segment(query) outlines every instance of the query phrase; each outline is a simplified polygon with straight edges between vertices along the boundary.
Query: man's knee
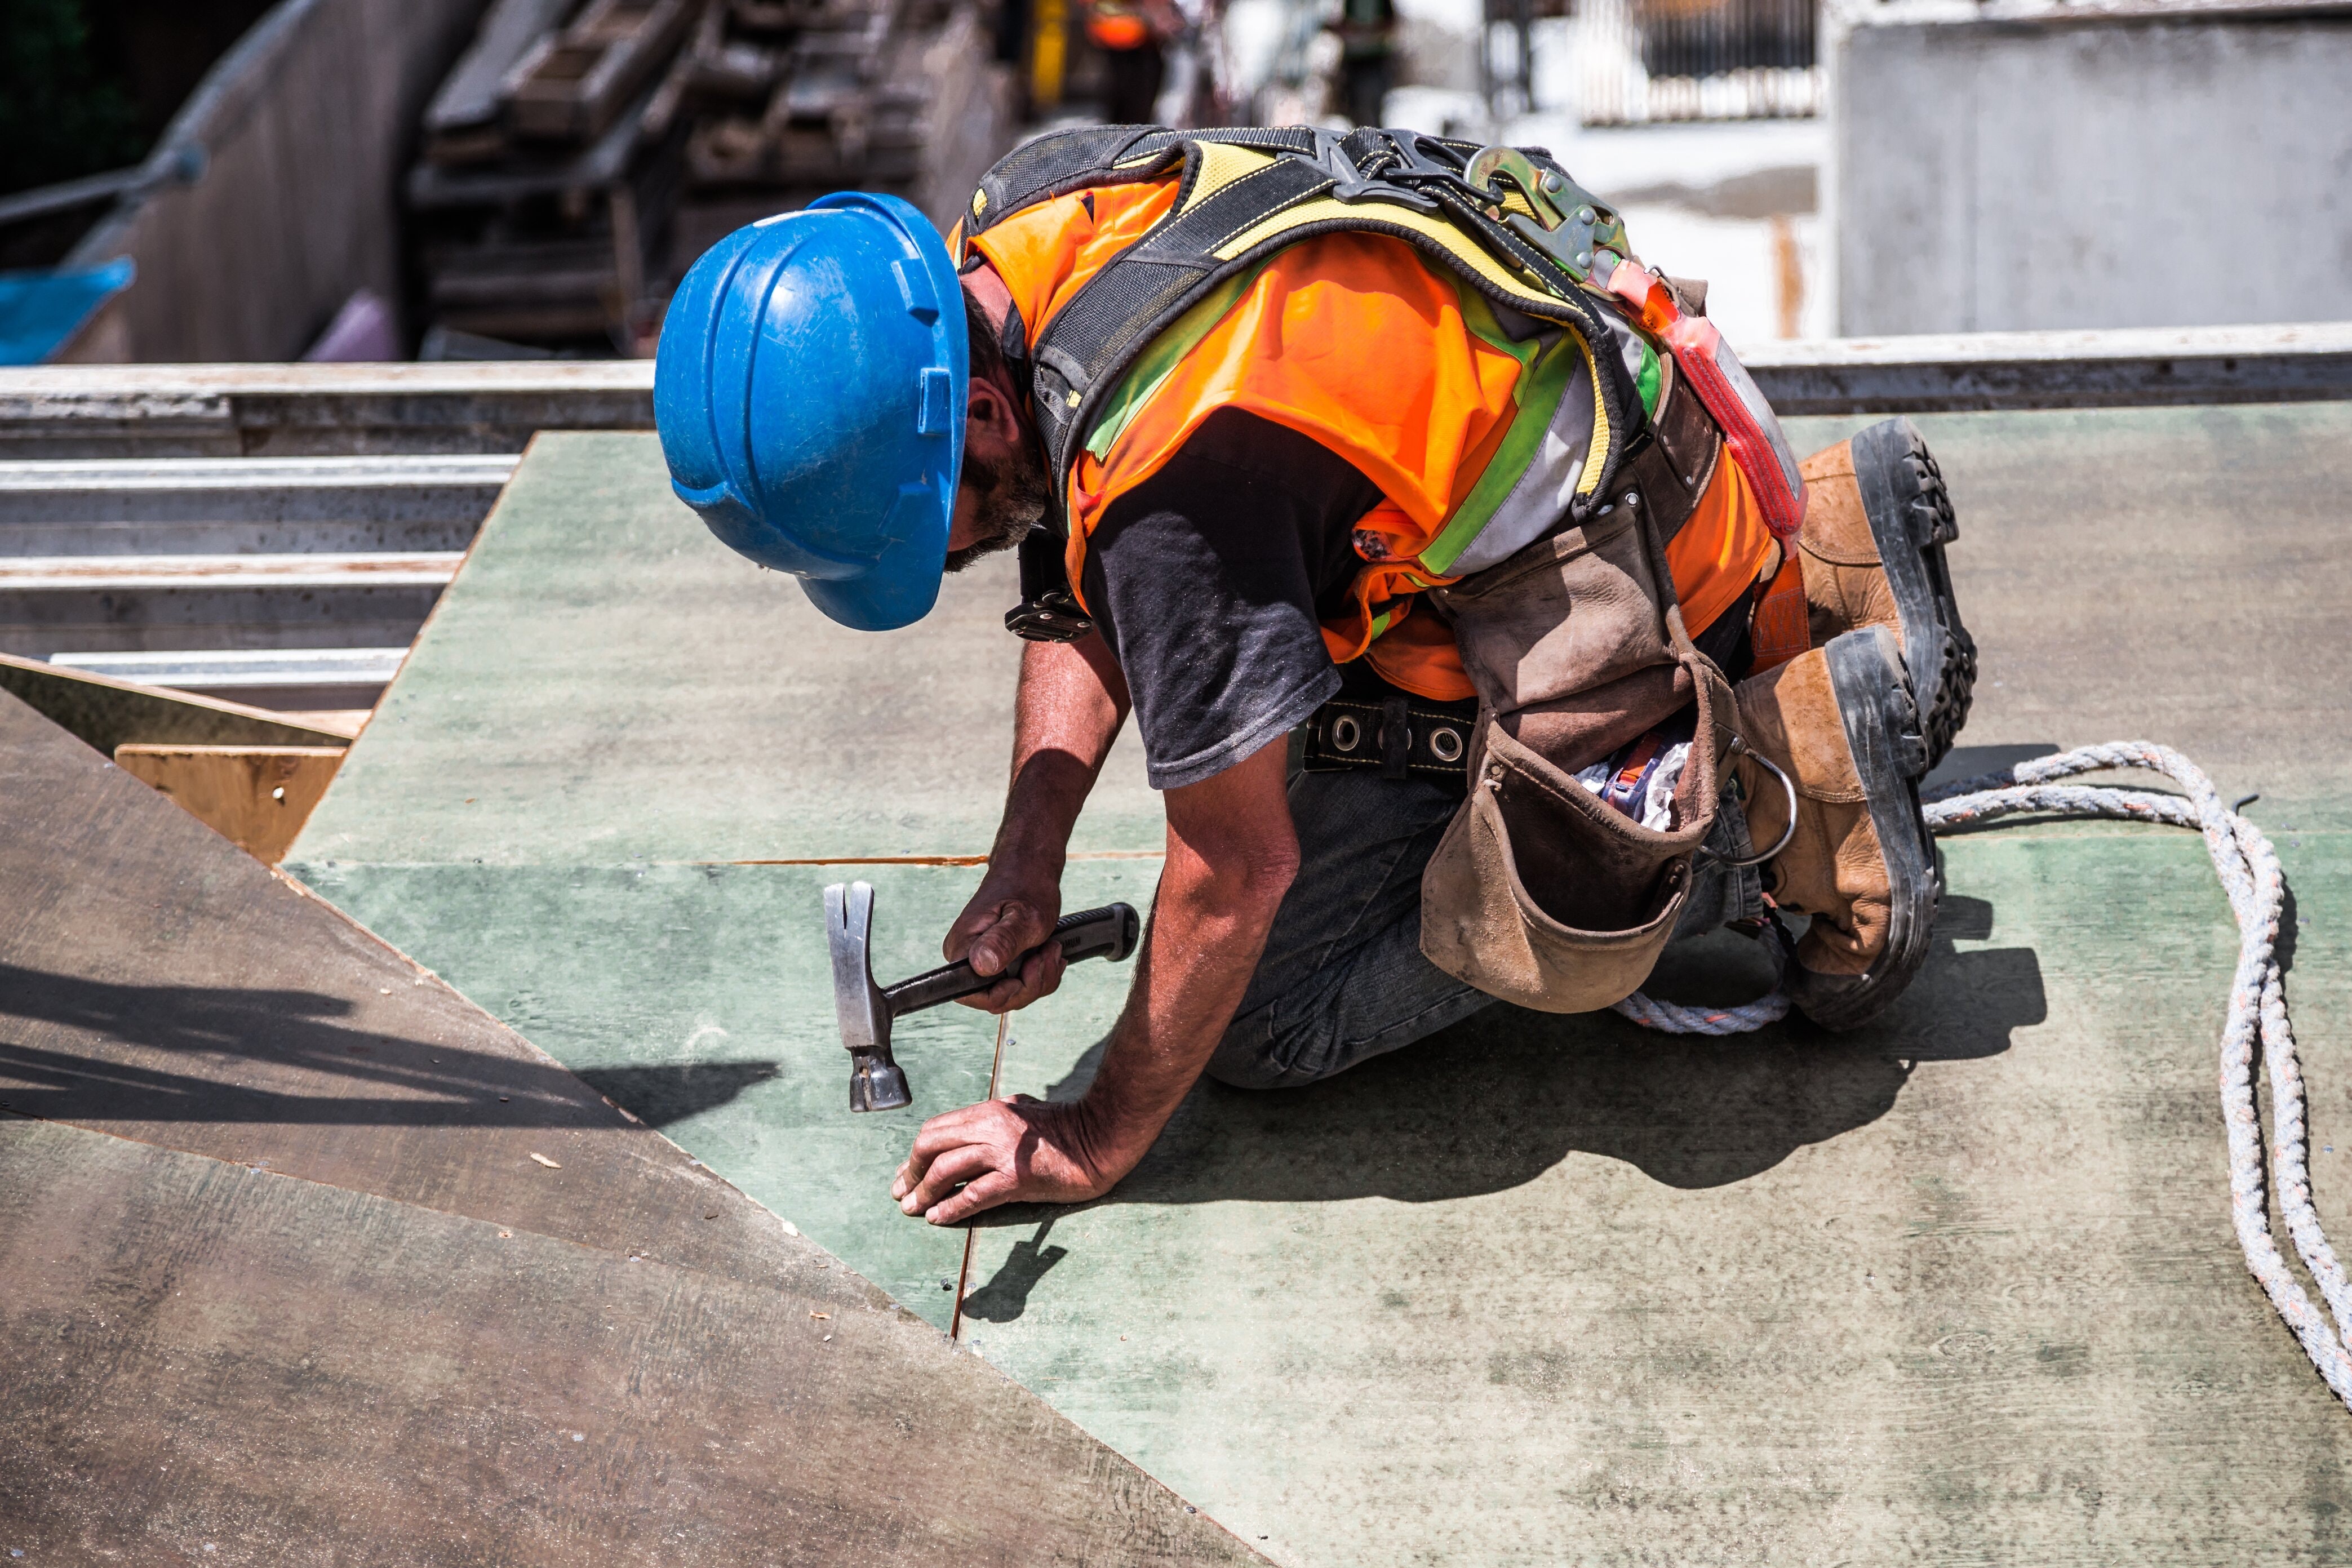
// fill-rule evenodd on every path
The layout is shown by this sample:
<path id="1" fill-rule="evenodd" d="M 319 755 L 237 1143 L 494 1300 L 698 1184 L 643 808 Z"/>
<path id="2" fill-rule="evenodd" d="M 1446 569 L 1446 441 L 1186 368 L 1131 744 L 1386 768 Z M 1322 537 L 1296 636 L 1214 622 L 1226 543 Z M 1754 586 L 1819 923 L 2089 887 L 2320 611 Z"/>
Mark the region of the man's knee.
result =
<path id="1" fill-rule="evenodd" d="M 1275 1026 L 1275 1007 L 1268 1005 L 1233 1019 L 1204 1070 L 1207 1077 L 1232 1088 L 1259 1090 L 1289 1087 L 1313 1080 L 1294 1075 L 1300 1040 L 1286 1040 Z"/>
<path id="2" fill-rule="evenodd" d="M 1232 1088 L 1260 1090 L 1302 1087 L 1338 1073 L 1356 1060 L 1343 1046 L 1346 1023 L 1326 976 L 1317 976 L 1313 994 L 1276 999 L 1234 1018 L 1210 1060 L 1205 1074 Z"/>
<path id="3" fill-rule="evenodd" d="M 1441 974 L 1412 955 L 1427 969 L 1419 985 L 1398 986 L 1376 1011 L 1350 1007 L 1347 977 L 1336 974 L 1307 998 L 1286 998 L 1294 1003 L 1286 1017 L 1280 998 L 1234 1019 L 1205 1069 L 1206 1075 L 1231 1087 L 1255 1090 L 1301 1087 L 1332 1077 L 1363 1061 L 1419 1040 L 1486 1008 L 1493 999 Z M 1363 991 L 1384 988 L 1358 984 L 1358 1001 Z"/>

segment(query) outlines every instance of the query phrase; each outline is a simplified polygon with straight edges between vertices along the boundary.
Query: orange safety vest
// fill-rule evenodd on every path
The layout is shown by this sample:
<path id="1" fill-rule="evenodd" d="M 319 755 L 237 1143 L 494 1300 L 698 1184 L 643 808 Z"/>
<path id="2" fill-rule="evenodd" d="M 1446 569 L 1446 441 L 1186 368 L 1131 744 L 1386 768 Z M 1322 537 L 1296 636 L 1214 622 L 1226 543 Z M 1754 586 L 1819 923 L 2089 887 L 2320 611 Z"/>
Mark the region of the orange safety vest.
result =
<path id="1" fill-rule="evenodd" d="M 1513 340 L 1486 301 L 1401 240 L 1375 233 L 1335 232 L 1302 239 L 1223 283 L 1141 350 L 1085 437 L 1064 498 L 1070 525 L 1066 566 L 1076 592 L 1090 533 L 1112 502 L 1157 473 L 1213 412 L 1236 407 L 1313 438 L 1371 478 L 1385 499 L 1356 525 L 1360 567 L 1345 612 L 1321 627 L 1335 663 L 1367 657 L 1380 675 L 1405 690 L 1440 701 L 1473 696 L 1449 627 L 1436 615 L 1410 613 L 1421 591 L 1444 584 L 1472 534 L 1531 461 L 1552 411 L 1570 396 L 1594 400 L 1590 348 L 1571 334 L 1544 350 Z M 1006 285 L 1031 346 L 1084 284 L 1169 215 L 1180 183 L 1172 178 L 1097 187 L 1036 202 L 965 240 L 960 225 L 950 240 L 961 261 L 969 245 Z M 1665 550 L 1687 625 L 1703 631 L 1753 583 L 1771 538 L 1738 464 L 1717 462 L 1710 488 Z"/>

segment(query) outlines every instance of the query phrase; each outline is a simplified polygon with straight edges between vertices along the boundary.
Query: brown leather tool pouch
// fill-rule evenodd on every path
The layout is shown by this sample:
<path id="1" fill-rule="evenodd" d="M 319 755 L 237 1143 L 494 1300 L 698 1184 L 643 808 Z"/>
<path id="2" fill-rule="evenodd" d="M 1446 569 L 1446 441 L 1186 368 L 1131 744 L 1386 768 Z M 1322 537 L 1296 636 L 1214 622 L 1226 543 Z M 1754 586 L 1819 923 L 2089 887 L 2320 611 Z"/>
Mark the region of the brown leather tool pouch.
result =
<path id="1" fill-rule="evenodd" d="M 1664 540 L 1688 515 L 1709 471 L 1644 483 L 1639 462 L 1617 503 L 1437 594 L 1482 701 L 1469 758 L 1469 794 L 1423 873 L 1422 949 L 1437 967 L 1494 997 L 1542 1011 L 1579 1012 L 1608 1006 L 1635 990 L 1649 975 L 1691 890 L 1694 857 L 1714 820 L 1736 715 L 1724 675 L 1690 643 L 1664 559 Z M 1573 776 L 1696 703 L 1697 726 L 1666 831 L 1652 831 L 1605 805 Z M 1647 499 L 1665 489 L 1658 523 Z"/>

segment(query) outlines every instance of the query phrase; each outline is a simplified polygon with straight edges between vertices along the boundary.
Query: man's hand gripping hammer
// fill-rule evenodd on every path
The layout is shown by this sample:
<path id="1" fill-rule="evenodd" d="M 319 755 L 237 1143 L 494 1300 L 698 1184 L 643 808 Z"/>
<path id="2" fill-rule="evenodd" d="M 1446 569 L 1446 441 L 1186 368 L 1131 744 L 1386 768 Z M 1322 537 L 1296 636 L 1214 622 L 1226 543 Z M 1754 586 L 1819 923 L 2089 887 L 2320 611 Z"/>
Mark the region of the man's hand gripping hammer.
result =
<path id="1" fill-rule="evenodd" d="M 872 978 L 868 948 L 875 892 L 869 883 L 859 882 L 826 887 L 825 904 L 837 1014 L 844 1044 L 853 1059 L 849 1102 L 853 1113 L 902 1108 L 912 1103 L 908 1082 L 891 1051 L 891 1022 L 897 1017 L 986 990 L 1003 976 L 980 976 L 963 960 L 922 973 L 885 988 Z M 1121 962 L 1135 951 L 1140 921 L 1133 906 L 1120 903 L 1060 918 L 1048 942 L 1059 942 L 1066 963 L 1098 956 Z M 1044 945 L 1016 957 L 1003 973 L 1017 975 Z"/>

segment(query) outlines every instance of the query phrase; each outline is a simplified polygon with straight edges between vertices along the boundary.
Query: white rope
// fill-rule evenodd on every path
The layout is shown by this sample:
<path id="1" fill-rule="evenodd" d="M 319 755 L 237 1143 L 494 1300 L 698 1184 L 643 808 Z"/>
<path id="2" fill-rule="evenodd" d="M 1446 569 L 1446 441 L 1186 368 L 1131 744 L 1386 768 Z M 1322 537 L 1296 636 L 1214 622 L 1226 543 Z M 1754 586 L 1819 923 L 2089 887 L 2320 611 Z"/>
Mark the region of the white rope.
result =
<path id="1" fill-rule="evenodd" d="M 2120 741 L 2037 758 L 1934 791 L 1925 814 L 1932 831 L 1942 832 L 2008 817 L 2114 818 L 2194 828 L 2202 832 L 2239 927 L 2242 944 L 2221 1044 L 2220 1088 L 2230 1155 L 2232 1218 L 2248 1266 L 2336 1397 L 2352 1407 L 2352 1284 L 2324 1233 L 2309 1189 L 2305 1089 L 2274 950 L 2284 905 L 2284 876 L 2273 845 L 2253 823 L 2224 806 L 2208 777 L 2180 754 L 2153 743 Z M 1778 985 L 1769 996 L 1739 1009 L 1683 1009 L 1634 993 L 1614 1009 L 1639 1024 L 1666 1032 L 1722 1035 L 1759 1029 L 1787 1015 L 1789 1000 Z M 2253 1057 L 2258 1039 L 2270 1081 L 2273 1113 L 2271 1182 L 2290 1236 L 2335 1320 L 2315 1306 L 2284 1260 L 2270 1227 L 2262 1158 L 2263 1137 L 2253 1079 Z M 2058 782 L 2078 774 L 2134 768 L 2163 774 L 2183 788 L 2186 796 Z"/>
<path id="2" fill-rule="evenodd" d="M 1779 983 L 1783 971 L 1782 951 L 1778 937 L 1768 935 L 1761 943 L 1772 959 L 1775 986 L 1759 1000 L 1738 1007 L 1716 1009 L 1688 1007 L 1660 1001 L 1637 991 L 1612 1006 L 1615 1011 L 1642 1026 L 1670 1034 L 1723 1036 L 1753 1031 L 1785 1017 L 1790 1009 L 1790 998 Z"/>

